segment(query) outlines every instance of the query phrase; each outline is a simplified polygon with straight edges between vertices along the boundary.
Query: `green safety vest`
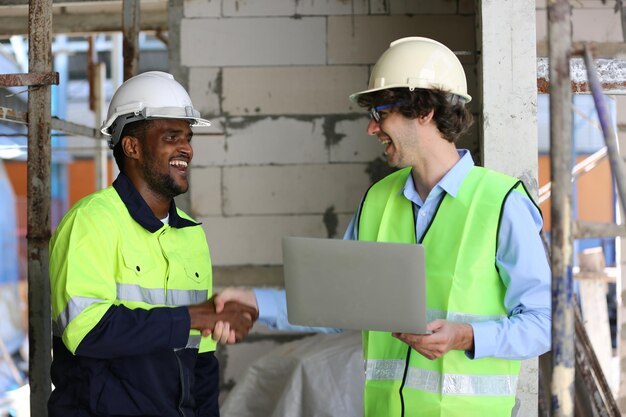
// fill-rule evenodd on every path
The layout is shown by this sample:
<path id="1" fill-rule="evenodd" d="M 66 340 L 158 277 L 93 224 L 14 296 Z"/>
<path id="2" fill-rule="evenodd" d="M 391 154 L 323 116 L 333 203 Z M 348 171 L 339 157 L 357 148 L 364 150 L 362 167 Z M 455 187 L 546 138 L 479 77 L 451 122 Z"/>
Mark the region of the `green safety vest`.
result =
<path id="1" fill-rule="evenodd" d="M 82 340 L 97 324 L 111 305 L 123 305 L 131 309 L 139 308 L 148 310 L 158 307 L 174 307 L 200 303 L 207 300 L 212 294 L 212 269 L 206 237 L 200 225 L 180 228 L 172 227 L 166 224 L 152 234 L 133 219 L 114 188 L 108 187 L 81 200 L 67 213 L 50 242 L 50 266 L 53 330 L 55 335 L 61 337 L 67 349 L 74 353 Z M 202 338 L 198 330 L 191 330 L 185 348 L 198 349 L 200 353 L 215 351 L 215 342 L 209 337 Z M 191 220 L 183 211 L 177 210 L 178 216 Z"/>
<path id="2" fill-rule="evenodd" d="M 467 323 L 497 320 L 508 316 L 503 303 L 506 289 L 496 269 L 495 260 L 500 215 L 507 195 L 514 190 L 525 191 L 521 182 L 511 177 L 475 166 L 464 179 L 456 197 L 445 194 L 432 221 L 421 240 L 426 252 L 426 284 L 428 322 L 438 318 Z M 469 359 L 463 351 L 453 350 L 435 360 L 428 360 L 387 332 L 367 331 L 363 333 L 363 350 L 366 361 L 366 379 L 364 399 L 365 417 L 419 416 L 424 417 L 510 417 L 514 404 L 520 362 L 495 358 Z M 363 201 L 358 227 L 359 240 L 407 243 L 416 243 L 415 221 L 412 203 L 402 195 L 402 190 L 411 170 L 407 167 L 390 175 L 372 186 Z"/>

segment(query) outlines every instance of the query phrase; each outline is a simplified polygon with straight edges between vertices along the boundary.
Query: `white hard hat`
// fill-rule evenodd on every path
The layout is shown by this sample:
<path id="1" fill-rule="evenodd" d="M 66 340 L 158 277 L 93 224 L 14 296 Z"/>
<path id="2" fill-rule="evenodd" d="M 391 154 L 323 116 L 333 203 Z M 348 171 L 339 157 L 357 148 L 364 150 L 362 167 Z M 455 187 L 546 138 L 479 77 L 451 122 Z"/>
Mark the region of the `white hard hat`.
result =
<path id="1" fill-rule="evenodd" d="M 111 149 L 119 142 L 122 131 L 125 125 L 139 120 L 169 118 L 189 120 L 192 126 L 210 126 L 210 122 L 200 117 L 200 113 L 194 109 L 190 98 L 187 92 L 174 78 L 171 74 L 158 71 L 150 71 L 135 76 L 127 80 L 117 89 L 110 102 L 106 121 L 102 127 L 101 132 L 109 137 L 108 145 Z"/>
<path id="2" fill-rule="evenodd" d="M 428 38 L 420 37 L 408 37 L 399 39 L 391 43 L 389 48 L 382 54 L 373 68 L 370 76 L 368 89 L 350 95 L 350 101 L 357 102 L 359 95 L 381 90 L 395 88 L 408 88 L 412 90 L 416 88 L 429 89 L 440 89 L 448 92 L 460 98 L 465 102 L 471 101 L 471 97 L 467 93 L 467 83 L 463 68 L 459 60 L 453 52 L 443 44 Z"/>

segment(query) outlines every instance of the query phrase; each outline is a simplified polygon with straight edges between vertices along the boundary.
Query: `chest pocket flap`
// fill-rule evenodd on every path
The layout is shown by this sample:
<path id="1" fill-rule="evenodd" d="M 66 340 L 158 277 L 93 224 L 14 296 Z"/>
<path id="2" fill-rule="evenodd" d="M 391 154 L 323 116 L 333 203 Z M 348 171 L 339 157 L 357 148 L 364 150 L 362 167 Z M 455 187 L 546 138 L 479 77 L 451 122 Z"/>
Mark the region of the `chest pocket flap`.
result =
<path id="1" fill-rule="evenodd" d="M 197 252 L 191 252 L 193 253 L 185 254 L 182 258 L 183 266 L 187 277 L 198 283 L 203 282 L 208 282 L 211 278 L 211 266 L 210 259 L 207 253 Z"/>
<path id="2" fill-rule="evenodd" d="M 148 276 L 149 273 L 153 271 L 156 265 L 154 260 L 147 251 L 143 251 L 131 250 L 133 251 L 123 250 L 122 255 L 124 267 L 122 273 L 122 278 L 124 281 L 145 280 Z"/>

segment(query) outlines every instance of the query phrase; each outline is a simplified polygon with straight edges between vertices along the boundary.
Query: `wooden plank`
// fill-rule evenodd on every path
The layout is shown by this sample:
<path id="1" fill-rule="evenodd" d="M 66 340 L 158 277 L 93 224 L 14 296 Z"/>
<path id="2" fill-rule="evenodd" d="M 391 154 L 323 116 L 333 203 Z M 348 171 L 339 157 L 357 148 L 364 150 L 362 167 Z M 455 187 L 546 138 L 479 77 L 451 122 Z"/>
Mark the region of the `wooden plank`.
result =
<path id="1" fill-rule="evenodd" d="M 53 33 L 82 34 L 97 32 L 116 32 L 122 30 L 122 15 L 121 8 L 119 12 L 107 12 L 92 14 L 69 14 L 67 13 L 55 14 L 52 24 Z M 0 18 L 0 38 L 7 38 L 14 35 L 25 35 L 28 27 L 28 20 L 26 16 L 5 16 Z M 147 13 L 143 13 L 140 25 L 142 31 L 155 31 L 160 30 L 165 32 L 168 28 L 168 12 L 159 10 Z"/>
<path id="2" fill-rule="evenodd" d="M 58 72 L 51 72 L 49 73 L 28 73 L 6 74 L 0 74 L 0 86 L 4 87 L 25 86 L 54 85 L 59 85 L 59 76 Z"/>

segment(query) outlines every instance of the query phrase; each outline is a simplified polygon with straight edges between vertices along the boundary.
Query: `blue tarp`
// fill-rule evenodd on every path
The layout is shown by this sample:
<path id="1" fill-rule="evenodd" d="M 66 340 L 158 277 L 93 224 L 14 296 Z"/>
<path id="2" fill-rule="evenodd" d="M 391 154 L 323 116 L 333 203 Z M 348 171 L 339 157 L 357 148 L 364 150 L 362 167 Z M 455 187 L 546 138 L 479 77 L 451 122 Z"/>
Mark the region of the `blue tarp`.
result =
<path id="1" fill-rule="evenodd" d="M 1 160 L 0 161 L 0 318 L 0 337 L 11 354 L 19 349 L 24 340 L 25 335 L 23 334 L 20 313 L 19 281 L 20 277 L 19 266 L 17 224 L 15 196 L 12 187 Z"/>

